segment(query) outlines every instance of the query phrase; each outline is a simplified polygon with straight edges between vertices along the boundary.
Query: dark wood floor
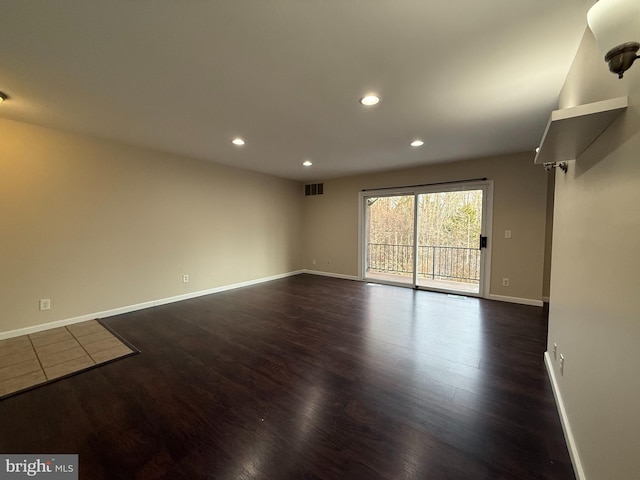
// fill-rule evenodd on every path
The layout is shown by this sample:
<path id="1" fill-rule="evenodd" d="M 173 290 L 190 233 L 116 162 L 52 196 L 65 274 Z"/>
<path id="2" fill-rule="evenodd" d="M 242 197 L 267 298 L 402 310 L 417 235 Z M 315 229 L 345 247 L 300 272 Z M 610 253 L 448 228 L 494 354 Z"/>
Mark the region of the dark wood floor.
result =
<path id="1" fill-rule="evenodd" d="M 0 402 L 0 453 L 79 453 L 81 479 L 272 479 L 574 479 L 543 359 L 546 341 L 546 317 L 544 309 L 307 275 L 299 276 L 109 318 L 106 322 L 143 353 Z"/>

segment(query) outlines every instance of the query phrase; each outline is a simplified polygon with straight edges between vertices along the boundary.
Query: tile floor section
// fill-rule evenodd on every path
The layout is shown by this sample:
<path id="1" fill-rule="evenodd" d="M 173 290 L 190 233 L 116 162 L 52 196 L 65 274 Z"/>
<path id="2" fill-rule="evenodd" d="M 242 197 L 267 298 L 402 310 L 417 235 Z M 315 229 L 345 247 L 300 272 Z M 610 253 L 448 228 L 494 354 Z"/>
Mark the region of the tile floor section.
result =
<path id="1" fill-rule="evenodd" d="M 79 323 L 0 341 L 0 397 L 112 360 L 133 353 L 133 351 L 96 320 Z"/>

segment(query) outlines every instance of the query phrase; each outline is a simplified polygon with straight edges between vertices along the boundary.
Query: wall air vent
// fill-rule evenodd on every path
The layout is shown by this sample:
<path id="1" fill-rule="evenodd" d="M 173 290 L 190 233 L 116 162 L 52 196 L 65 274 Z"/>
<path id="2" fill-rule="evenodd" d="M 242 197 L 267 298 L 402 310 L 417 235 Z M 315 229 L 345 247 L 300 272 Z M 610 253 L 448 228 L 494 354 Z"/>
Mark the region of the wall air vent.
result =
<path id="1" fill-rule="evenodd" d="M 323 183 L 318 183 L 316 184 L 306 184 L 305 187 L 305 196 L 316 195 L 323 195 Z"/>

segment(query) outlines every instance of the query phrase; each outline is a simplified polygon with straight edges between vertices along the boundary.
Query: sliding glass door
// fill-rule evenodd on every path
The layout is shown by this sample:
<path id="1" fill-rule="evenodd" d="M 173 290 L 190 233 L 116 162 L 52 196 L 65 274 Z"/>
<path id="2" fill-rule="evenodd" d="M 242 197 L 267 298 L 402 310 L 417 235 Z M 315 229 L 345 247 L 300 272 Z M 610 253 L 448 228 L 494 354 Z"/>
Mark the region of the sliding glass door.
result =
<path id="1" fill-rule="evenodd" d="M 492 183 L 485 181 L 447 185 L 428 186 L 387 194 L 383 191 L 363 192 L 361 196 L 363 207 L 362 277 L 366 280 L 378 282 L 404 285 L 433 290 L 483 296 L 488 251 L 481 247 L 481 238 L 485 238 L 485 246 Z"/>

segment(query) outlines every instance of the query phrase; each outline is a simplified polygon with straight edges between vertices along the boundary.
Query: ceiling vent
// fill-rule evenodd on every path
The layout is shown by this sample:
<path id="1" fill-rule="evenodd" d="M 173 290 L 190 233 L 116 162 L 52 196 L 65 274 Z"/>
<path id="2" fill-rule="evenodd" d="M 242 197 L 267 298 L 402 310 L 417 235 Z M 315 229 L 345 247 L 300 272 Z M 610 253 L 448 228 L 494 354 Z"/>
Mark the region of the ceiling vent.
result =
<path id="1" fill-rule="evenodd" d="M 305 187 L 305 196 L 316 195 L 323 195 L 323 183 L 318 183 L 316 184 L 306 184 Z"/>

